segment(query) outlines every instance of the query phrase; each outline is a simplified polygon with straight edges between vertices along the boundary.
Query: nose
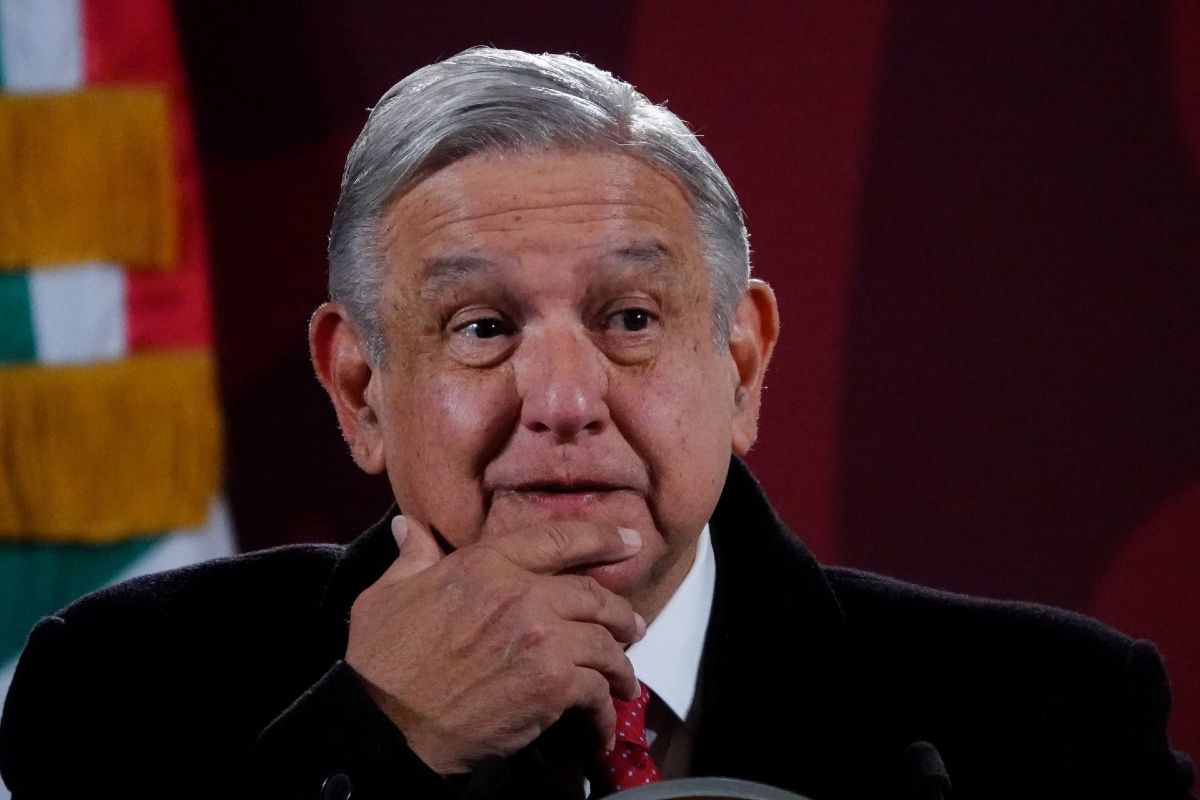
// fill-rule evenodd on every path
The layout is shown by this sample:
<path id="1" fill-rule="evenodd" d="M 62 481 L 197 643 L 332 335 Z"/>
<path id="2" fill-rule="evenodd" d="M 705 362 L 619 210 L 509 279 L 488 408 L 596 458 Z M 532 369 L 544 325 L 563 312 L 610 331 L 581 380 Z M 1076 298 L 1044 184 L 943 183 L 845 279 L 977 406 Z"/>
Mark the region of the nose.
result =
<path id="1" fill-rule="evenodd" d="M 521 426 L 537 434 L 548 434 L 554 438 L 556 444 L 576 442 L 582 437 L 602 432 L 610 423 L 607 401 L 608 377 L 603 355 L 583 331 L 567 326 L 547 326 L 535 331 L 527 330 L 515 359 L 517 389 L 521 399 Z"/>

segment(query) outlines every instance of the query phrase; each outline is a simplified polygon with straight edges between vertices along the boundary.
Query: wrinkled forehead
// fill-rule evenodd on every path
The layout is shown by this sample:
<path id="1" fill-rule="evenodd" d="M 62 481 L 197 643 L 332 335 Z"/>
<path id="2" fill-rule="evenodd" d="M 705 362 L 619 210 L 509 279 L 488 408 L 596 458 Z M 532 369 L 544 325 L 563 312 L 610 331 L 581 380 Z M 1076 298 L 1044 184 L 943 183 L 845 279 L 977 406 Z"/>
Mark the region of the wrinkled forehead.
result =
<path id="1" fill-rule="evenodd" d="M 557 148 L 479 153 L 443 167 L 393 200 L 383 223 L 382 240 L 387 261 L 403 263 L 425 274 L 461 272 L 506 253 L 535 255 L 548 249 L 556 255 L 603 254 L 646 266 L 693 259 L 703 250 L 695 214 L 686 190 L 671 172 L 617 149 L 587 150 Z"/>
<path id="2" fill-rule="evenodd" d="M 519 145 L 491 145 L 474 148 L 463 147 L 451 148 L 444 152 L 431 154 L 404 182 L 393 191 L 386 205 L 390 211 L 408 195 L 448 171 L 455 172 L 463 163 L 489 165 L 497 171 L 521 169 L 531 163 L 547 159 L 580 160 L 608 159 L 636 164 L 655 173 L 673 186 L 695 214 L 695 200 L 685 181 L 673 169 L 653 158 L 635 144 L 621 145 L 604 141 L 584 142 L 561 142 L 553 141 Z M 581 183 L 576 188 L 582 189 L 587 187 Z"/>

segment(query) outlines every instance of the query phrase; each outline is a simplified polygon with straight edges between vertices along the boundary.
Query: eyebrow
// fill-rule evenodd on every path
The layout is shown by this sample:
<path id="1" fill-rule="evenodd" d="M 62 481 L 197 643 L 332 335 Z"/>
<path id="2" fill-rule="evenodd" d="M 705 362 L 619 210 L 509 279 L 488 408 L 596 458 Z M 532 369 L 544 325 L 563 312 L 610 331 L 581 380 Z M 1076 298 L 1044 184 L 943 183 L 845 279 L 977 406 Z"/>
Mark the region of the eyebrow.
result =
<path id="1" fill-rule="evenodd" d="M 423 266 L 424 277 L 420 291 L 421 297 L 427 301 L 465 282 L 472 277 L 493 268 L 497 264 L 494 260 L 480 256 L 464 255 L 428 259 Z"/>
<path id="2" fill-rule="evenodd" d="M 456 255 L 428 259 L 423 266 L 424 277 L 420 291 L 421 298 L 428 301 L 495 267 L 498 263 L 490 258 L 473 255 Z M 655 279 L 662 279 L 666 274 L 673 259 L 668 248 L 659 242 L 644 244 L 628 244 L 609 250 L 596 259 L 596 263 L 615 262 L 621 265 L 629 265 Z"/>
<path id="3" fill-rule="evenodd" d="M 613 260 L 630 264 L 640 268 L 650 275 L 656 277 L 664 273 L 672 261 L 672 255 L 666 246 L 658 242 L 647 244 L 636 244 L 619 247 L 607 253 L 598 260 L 602 261 Z"/>

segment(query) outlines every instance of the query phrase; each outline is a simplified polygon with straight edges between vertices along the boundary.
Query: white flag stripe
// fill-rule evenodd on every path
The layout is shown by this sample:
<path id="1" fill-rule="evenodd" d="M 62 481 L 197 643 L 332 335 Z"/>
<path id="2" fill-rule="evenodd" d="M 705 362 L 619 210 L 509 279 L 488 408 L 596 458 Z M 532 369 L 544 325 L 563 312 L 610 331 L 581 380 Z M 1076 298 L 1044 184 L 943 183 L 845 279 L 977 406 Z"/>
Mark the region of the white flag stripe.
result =
<path id="1" fill-rule="evenodd" d="M 9 92 L 38 92 L 75 90 L 82 85 L 84 77 L 84 52 L 81 35 L 80 0 L 0 0 L 0 46 L 5 90 Z"/>
<path id="2" fill-rule="evenodd" d="M 38 361 L 43 364 L 77 364 L 119 359 L 127 354 L 127 337 L 124 271 L 115 265 L 103 263 L 87 263 L 51 268 L 35 268 L 28 273 L 31 311 Z"/>
<path id="3" fill-rule="evenodd" d="M 163 537 L 154 546 L 115 577 L 110 583 L 116 583 L 145 574 L 183 566 L 200 561 L 234 554 L 236 548 L 231 519 L 223 497 L 218 494 L 210 503 L 208 519 L 199 527 L 177 530 Z M 15 671 L 16 658 L 0 666 L 0 714 Z M 0 779 L 0 800 L 10 800 L 11 795 Z"/>
<path id="4" fill-rule="evenodd" d="M 15 658 L 0 666 L 0 713 L 2 713 L 5 698 L 12 681 L 14 675 L 16 664 Z M 2 779 L 0 779 L 0 800 L 11 800 L 11 794 L 4 784 Z"/>
<path id="5" fill-rule="evenodd" d="M 236 549 L 232 522 L 223 496 L 217 493 L 210 502 L 208 517 L 203 524 L 195 528 L 179 529 L 161 538 L 157 544 L 115 577 L 111 583 L 116 583 L 143 575 L 184 566 L 206 560 L 232 555 Z"/>

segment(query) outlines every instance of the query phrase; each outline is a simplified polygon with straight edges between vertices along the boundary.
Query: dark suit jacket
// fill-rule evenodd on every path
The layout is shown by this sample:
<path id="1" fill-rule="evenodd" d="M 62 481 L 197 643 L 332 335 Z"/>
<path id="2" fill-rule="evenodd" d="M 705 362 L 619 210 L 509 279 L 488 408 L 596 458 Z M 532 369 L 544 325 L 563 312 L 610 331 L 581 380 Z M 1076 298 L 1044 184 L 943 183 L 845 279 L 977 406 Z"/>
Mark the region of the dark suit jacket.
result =
<path id="1" fill-rule="evenodd" d="M 700 727 L 694 753 L 695 773 L 734 776 L 778 785 L 820 800 L 905 797 L 902 755 L 910 742 L 930 740 L 943 756 L 958 798 L 1188 798 L 1191 765 L 1171 752 L 1164 733 L 1170 692 L 1156 651 L 1082 616 L 1036 606 L 978 600 L 930 591 L 862 572 L 821 567 L 779 521 L 749 473 L 736 459 L 711 525 L 717 560 L 716 592 L 699 681 Z M 43 622 L 33 631 L 12 685 L 0 730 L 0 769 L 15 798 L 319 797 L 331 775 L 345 775 L 356 799 L 457 797 L 460 791 L 525 798 L 579 791 L 572 760 L 579 749 L 568 719 L 509 760 L 487 764 L 470 780 L 446 781 L 432 773 L 407 749 L 403 736 L 368 699 L 343 661 L 349 609 L 357 594 L 380 575 L 397 554 L 386 520 L 347 547 L 298 546 L 257 553 L 138 580 L 91 595 Z"/>

